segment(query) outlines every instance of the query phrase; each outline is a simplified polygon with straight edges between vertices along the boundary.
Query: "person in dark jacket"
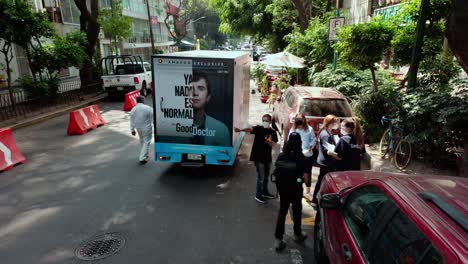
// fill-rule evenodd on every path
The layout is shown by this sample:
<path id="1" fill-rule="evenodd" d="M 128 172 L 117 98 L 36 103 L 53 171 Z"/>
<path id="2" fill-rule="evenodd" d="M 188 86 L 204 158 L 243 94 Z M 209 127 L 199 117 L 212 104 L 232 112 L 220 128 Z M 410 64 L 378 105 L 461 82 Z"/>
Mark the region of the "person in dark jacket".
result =
<path id="1" fill-rule="evenodd" d="M 332 156 L 337 160 L 338 160 L 336 168 L 337 171 L 360 170 L 361 159 L 361 155 L 364 149 L 364 142 L 362 133 L 359 124 L 357 120 L 353 118 L 347 118 L 341 122 L 341 132 L 340 130 L 341 137 L 335 149 L 336 156 Z"/>
<path id="2" fill-rule="evenodd" d="M 296 242 L 303 242 L 307 237 L 306 233 L 302 231 L 301 225 L 302 205 L 304 165 L 305 158 L 302 152 L 302 144 L 301 137 L 298 133 L 294 132 L 290 134 L 288 141 L 285 144 L 275 163 L 274 175 L 280 198 L 280 205 L 275 232 L 275 250 L 279 251 L 285 248 L 286 245 L 283 239 L 285 228 L 285 222 L 290 204 L 292 204 L 294 231 L 294 238 Z"/>
<path id="3" fill-rule="evenodd" d="M 324 118 L 322 127 L 319 131 L 319 142 L 318 146 L 319 154 L 317 158 L 317 163 L 319 164 L 320 170 L 317 182 L 316 182 L 312 198 L 312 206 L 316 208 L 317 202 L 317 194 L 320 189 L 321 183 L 324 175 L 335 170 L 338 161 L 328 154 L 333 152 L 336 145 L 333 136 L 339 133 L 339 122 L 335 115 L 328 115 Z"/>
<path id="4" fill-rule="evenodd" d="M 272 159 L 272 148 L 277 145 L 278 139 L 276 131 L 271 127 L 272 119 L 271 115 L 267 114 L 262 116 L 262 126 L 247 127 L 243 129 L 235 128 L 235 132 L 249 132 L 255 135 L 250 157 L 251 161 L 255 162 L 256 171 L 257 171 L 256 191 L 255 200 L 260 203 L 266 203 L 266 199 L 272 199 L 276 197 L 268 191 L 268 184 Z"/>

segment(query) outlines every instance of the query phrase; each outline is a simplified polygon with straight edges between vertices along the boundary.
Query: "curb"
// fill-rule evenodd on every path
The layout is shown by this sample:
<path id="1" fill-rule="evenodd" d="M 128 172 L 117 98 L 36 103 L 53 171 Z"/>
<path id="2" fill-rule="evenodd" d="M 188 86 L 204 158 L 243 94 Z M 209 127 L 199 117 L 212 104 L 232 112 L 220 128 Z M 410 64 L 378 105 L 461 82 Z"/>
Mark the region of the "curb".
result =
<path id="1" fill-rule="evenodd" d="M 14 130 L 25 127 L 29 126 L 46 121 L 59 116 L 65 113 L 90 105 L 107 97 L 108 96 L 106 93 L 102 94 L 82 102 L 76 105 L 71 106 L 58 110 L 37 116 L 23 120 L 18 123 L 14 123 L 10 125 L 6 125 L 3 127 L 8 127 L 12 130 Z"/>

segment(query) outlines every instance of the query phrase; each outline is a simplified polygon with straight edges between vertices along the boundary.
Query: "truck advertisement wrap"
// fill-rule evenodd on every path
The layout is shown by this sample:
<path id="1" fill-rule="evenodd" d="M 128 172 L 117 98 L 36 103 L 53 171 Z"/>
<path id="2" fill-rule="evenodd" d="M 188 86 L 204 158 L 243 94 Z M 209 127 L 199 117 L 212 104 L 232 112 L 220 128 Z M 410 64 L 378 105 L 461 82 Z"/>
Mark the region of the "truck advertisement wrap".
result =
<path id="1" fill-rule="evenodd" d="M 233 93 L 231 75 L 228 70 L 229 62 L 212 59 L 157 58 L 153 66 L 155 82 L 155 95 L 156 133 L 154 141 L 164 143 L 175 143 L 214 146 L 232 146 L 232 131 L 228 128 L 232 127 L 232 99 Z"/>

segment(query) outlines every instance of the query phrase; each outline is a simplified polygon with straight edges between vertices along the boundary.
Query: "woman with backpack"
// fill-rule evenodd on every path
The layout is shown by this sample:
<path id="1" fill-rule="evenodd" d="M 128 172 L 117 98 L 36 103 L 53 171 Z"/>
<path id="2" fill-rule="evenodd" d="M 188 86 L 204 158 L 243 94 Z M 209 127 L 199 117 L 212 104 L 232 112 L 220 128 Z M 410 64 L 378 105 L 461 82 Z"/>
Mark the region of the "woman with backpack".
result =
<path id="1" fill-rule="evenodd" d="M 280 207 L 278 215 L 275 233 L 275 250 L 279 251 L 285 248 L 286 245 L 283 239 L 286 218 L 290 204 L 292 204 L 294 231 L 294 238 L 296 242 L 303 242 L 307 237 L 306 233 L 302 231 L 301 225 L 302 205 L 303 188 L 302 186 L 303 182 L 304 162 L 305 158 L 302 152 L 302 144 L 301 137 L 298 133 L 294 132 L 289 135 L 289 139 L 285 144 L 275 163 L 275 169 L 273 173 L 280 197 Z"/>
<path id="2" fill-rule="evenodd" d="M 304 169 L 304 177 L 306 188 L 304 193 L 304 197 L 310 201 L 312 200 L 312 194 L 310 193 L 312 168 L 314 163 L 313 154 L 313 150 L 315 146 L 316 141 L 315 134 L 313 129 L 307 122 L 305 115 L 299 112 L 295 117 L 294 123 L 291 129 L 289 134 L 296 132 L 301 136 L 302 144 L 302 152 L 305 156 Z"/>

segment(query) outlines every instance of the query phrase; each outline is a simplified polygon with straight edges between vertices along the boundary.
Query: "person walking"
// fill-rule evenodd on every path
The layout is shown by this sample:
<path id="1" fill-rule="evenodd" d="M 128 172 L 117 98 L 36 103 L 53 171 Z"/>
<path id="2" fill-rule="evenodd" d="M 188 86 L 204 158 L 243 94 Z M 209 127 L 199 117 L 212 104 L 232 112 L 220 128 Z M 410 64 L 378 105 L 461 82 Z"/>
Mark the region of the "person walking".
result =
<path id="1" fill-rule="evenodd" d="M 268 114 L 262 115 L 262 126 L 257 126 L 241 129 L 235 127 L 235 132 L 249 132 L 255 135 L 250 157 L 250 161 L 253 161 L 255 164 L 257 175 L 255 200 L 260 203 L 266 203 L 266 199 L 271 199 L 275 197 L 268 190 L 268 184 L 272 159 L 272 149 L 278 142 L 276 131 L 271 128 L 272 117 Z"/>
<path id="2" fill-rule="evenodd" d="M 324 118 L 322 127 L 319 131 L 319 141 L 318 147 L 319 153 L 317 158 L 317 162 L 320 168 L 318 179 L 315 185 L 314 191 L 312 197 L 312 206 L 315 207 L 317 206 L 317 194 L 320 189 L 321 183 L 324 175 L 335 170 L 337 161 L 331 156 L 329 154 L 333 153 L 336 143 L 333 137 L 334 135 L 339 133 L 339 122 L 335 115 L 328 115 Z"/>
<path id="3" fill-rule="evenodd" d="M 312 200 L 311 187 L 311 180 L 312 168 L 314 163 L 313 156 L 313 150 L 316 143 L 316 139 L 314 131 L 312 127 L 308 125 L 305 115 L 299 112 L 295 117 L 294 123 L 288 135 L 295 132 L 301 136 L 302 144 L 302 152 L 305 156 L 304 169 L 304 177 L 306 188 L 305 187 L 304 197 L 310 201 Z"/>
<path id="4" fill-rule="evenodd" d="M 360 170 L 361 160 L 361 155 L 364 149 L 364 141 L 361 129 L 359 124 L 357 120 L 353 118 L 347 118 L 341 122 L 341 132 L 340 130 L 341 137 L 339 141 L 336 146 L 335 151 L 336 155 L 331 156 L 337 160 L 338 160 L 336 168 L 337 171 Z"/>
<path id="5" fill-rule="evenodd" d="M 139 156 L 139 160 L 140 164 L 145 164 L 148 160 L 148 154 L 153 132 L 152 126 L 153 122 L 153 110 L 151 107 L 144 104 L 144 97 L 139 95 L 136 99 L 137 105 L 131 110 L 130 115 L 130 127 L 131 133 L 134 137 L 137 131 L 140 140 L 141 148 Z"/>
<path id="6" fill-rule="evenodd" d="M 289 136 L 288 141 L 284 144 L 282 153 L 280 153 L 275 163 L 275 169 L 273 174 L 280 197 L 280 207 L 277 219 L 275 234 L 275 250 L 279 251 L 285 248 L 286 245 L 283 239 L 283 237 L 285 230 L 285 221 L 291 203 L 292 206 L 292 210 L 294 237 L 296 242 L 303 242 L 307 237 L 306 233 L 302 231 L 301 223 L 302 209 L 303 181 L 305 157 L 302 152 L 302 142 L 300 134 L 293 132 Z"/>

